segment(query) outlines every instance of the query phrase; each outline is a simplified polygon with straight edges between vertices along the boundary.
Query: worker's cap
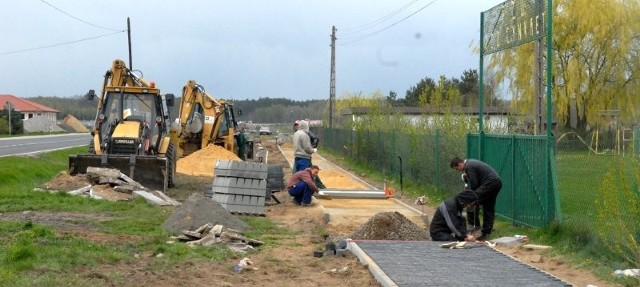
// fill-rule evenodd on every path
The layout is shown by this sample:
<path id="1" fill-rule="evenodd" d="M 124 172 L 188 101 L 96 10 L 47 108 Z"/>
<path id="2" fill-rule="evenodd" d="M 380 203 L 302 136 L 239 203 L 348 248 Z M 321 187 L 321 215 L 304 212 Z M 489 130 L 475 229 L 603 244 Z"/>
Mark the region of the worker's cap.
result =
<path id="1" fill-rule="evenodd" d="M 294 125 L 299 125 L 299 122 L 301 121 L 297 120 L 294 122 Z"/>
<path id="2" fill-rule="evenodd" d="M 458 194 L 457 196 L 458 200 L 464 204 L 472 203 L 478 200 L 478 196 L 476 192 L 472 191 L 473 190 L 466 189 Z"/>

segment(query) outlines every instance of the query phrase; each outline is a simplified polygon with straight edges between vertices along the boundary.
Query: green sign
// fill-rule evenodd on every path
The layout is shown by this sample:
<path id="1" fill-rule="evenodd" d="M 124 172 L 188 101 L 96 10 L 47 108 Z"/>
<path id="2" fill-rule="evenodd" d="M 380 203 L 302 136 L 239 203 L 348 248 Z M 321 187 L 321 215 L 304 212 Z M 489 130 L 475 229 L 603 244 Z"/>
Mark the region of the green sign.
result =
<path id="1" fill-rule="evenodd" d="M 483 54 L 486 55 L 542 38 L 546 35 L 546 0 L 508 0 L 482 13 Z"/>

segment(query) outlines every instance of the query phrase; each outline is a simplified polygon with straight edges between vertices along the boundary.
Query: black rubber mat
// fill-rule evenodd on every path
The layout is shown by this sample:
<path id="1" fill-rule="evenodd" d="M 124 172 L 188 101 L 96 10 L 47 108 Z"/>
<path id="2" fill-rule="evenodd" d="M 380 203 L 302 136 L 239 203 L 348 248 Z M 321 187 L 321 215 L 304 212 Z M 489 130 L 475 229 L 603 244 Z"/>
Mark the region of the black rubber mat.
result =
<path id="1" fill-rule="evenodd" d="M 459 249 L 451 249 L 439 247 L 444 242 L 422 241 L 354 241 L 382 270 L 385 274 L 399 286 L 493 286 L 573 286 L 540 270 L 520 262 L 488 247 L 474 244 L 473 248 Z"/>

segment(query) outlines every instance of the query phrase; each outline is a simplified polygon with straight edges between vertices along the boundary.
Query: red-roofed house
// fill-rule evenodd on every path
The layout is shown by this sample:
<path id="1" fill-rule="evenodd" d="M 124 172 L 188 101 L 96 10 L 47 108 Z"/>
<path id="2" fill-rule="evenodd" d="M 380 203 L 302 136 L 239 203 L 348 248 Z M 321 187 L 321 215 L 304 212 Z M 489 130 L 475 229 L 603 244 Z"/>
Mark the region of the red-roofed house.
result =
<path id="1" fill-rule="evenodd" d="M 57 115 L 59 111 L 34 102 L 29 101 L 12 95 L 4 94 L 0 94 L 0 110 L 4 110 L 8 101 L 12 104 L 14 110 L 22 114 L 22 120 L 25 121 L 35 117 L 41 118 L 41 120 L 46 122 L 45 126 L 57 126 Z"/>

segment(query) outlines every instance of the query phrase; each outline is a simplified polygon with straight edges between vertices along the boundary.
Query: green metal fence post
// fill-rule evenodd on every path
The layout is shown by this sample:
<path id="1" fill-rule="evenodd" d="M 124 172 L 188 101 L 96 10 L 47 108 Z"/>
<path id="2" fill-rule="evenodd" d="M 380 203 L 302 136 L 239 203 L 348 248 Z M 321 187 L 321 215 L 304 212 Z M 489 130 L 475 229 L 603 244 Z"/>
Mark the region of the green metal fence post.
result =
<path id="1" fill-rule="evenodd" d="M 510 180 L 510 185 L 511 183 L 510 189 L 512 193 L 511 195 L 513 212 L 512 217 L 512 225 L 516 225 L 517 220 L 518 216 L 518 210 L 516 196 L 519 193 L 516 191 L 517 185 L 515 184 L 517 176 L 516 171 L 516 136 L 512 134 L 510 138 L 511 140 L 511 149 L 510 153 L 511 157 L 511 170 L 512 180 Z"/>
<path id="2" fill-rule="evenodd" d="M 436 172 L 436 180 L 435 184 L 438 188 L 442 188 L 442 186 L 440 185 L 442 174 L 441 164 L 442 166 L 440 150 L 441 152 L 440 135 L 440 130 L 436 130 L 435 137 L 435 163 L 436 165 L 434 169 Z"/>
<path id="3" fill-rule="evenodd" d="M 484 132 L 480 132 L 479 137 L 479 157 L 478 159 L 482 161 L 486 160 L 485 159 L 485 136 Z"/>

